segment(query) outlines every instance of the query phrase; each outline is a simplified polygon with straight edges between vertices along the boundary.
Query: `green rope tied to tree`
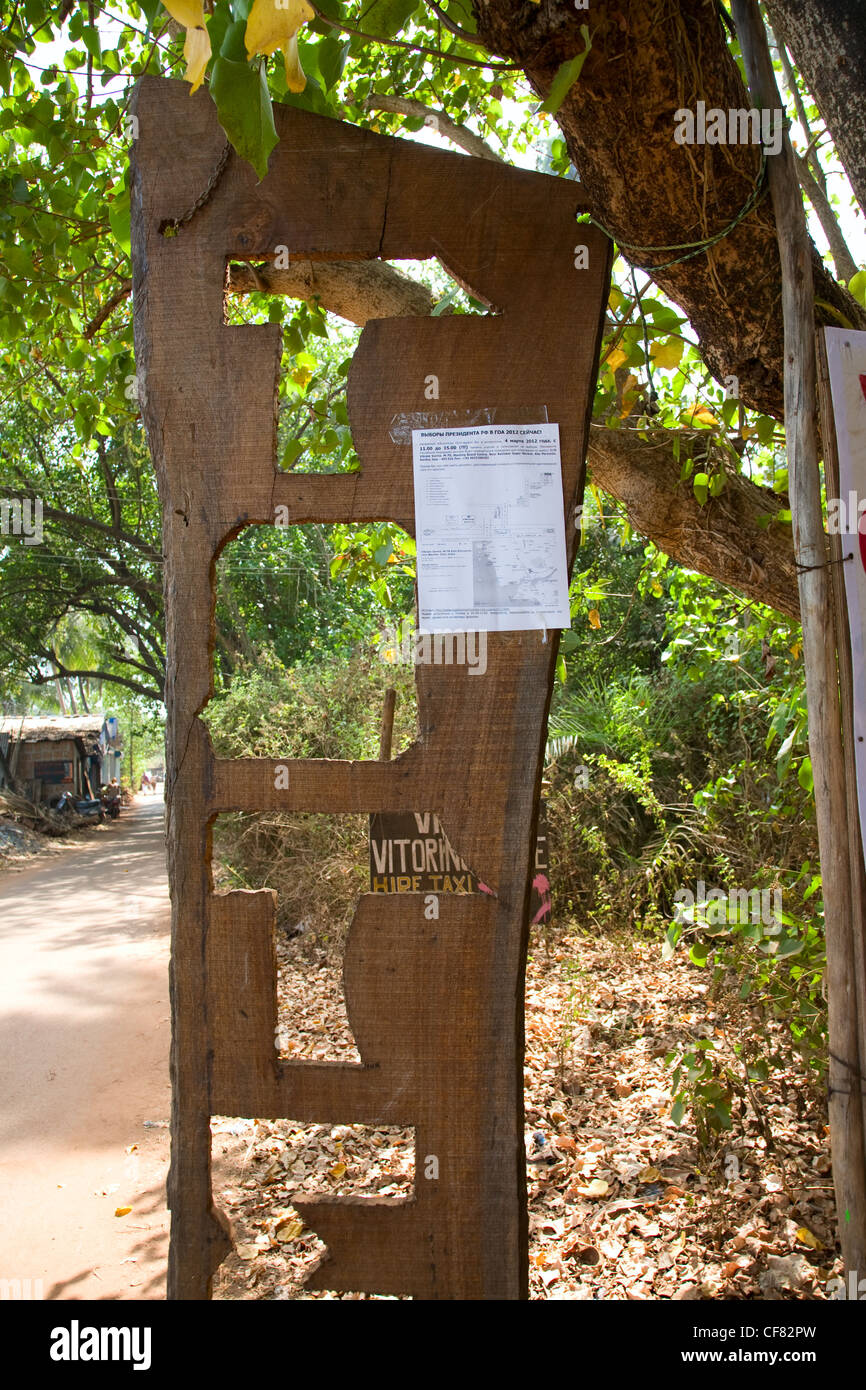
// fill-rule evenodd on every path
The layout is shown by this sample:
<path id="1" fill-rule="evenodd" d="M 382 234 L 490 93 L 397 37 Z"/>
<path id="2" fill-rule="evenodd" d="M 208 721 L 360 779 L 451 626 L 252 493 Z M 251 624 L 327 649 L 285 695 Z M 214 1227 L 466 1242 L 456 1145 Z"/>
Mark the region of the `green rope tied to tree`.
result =
<path id="1" fill-rule="evenodd" d="M 668 245 L 652 246 L 643 246 L 621 242 L 590 214 L 578 220 L 587 220 L 605 233 L 630 260 L 637 253 L 657 253 L 683 250 L 687 253 L 658 265 L 645 267 L 651 273 L 663 270 L 699 255 L 728 236 L 743 221 L 766 194 L 766 154 L 761 146 L 761 162 L 750 195 L 736 216 L 719 232 L 708 238 L 698 241 Z M 637 259 L 643 259 L 643 254 L 638 254 Z"/>

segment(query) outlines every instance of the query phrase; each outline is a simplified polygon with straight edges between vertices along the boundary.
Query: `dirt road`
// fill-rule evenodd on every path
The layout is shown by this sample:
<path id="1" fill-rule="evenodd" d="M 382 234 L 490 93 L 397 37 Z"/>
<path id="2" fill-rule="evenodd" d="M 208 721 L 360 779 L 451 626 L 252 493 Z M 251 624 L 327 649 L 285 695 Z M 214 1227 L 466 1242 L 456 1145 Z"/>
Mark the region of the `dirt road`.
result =
<path id="1" fill-rule="evenodd" d="M 163 1299 L 167 1227 L 164 1186 L 168 1156 L 169 1038 L 168 978 L 169 908 L 163 849 L 163 802 L 147 795 L 81 845 L 41 857 L 31 868 L 0 876 L 0 1298 L 15 1293 L 3 1280 L 40 1281 L 46 1299 Z M 130 1214 L 116 1217 L 115 1210 L 129 1206 Z"/>

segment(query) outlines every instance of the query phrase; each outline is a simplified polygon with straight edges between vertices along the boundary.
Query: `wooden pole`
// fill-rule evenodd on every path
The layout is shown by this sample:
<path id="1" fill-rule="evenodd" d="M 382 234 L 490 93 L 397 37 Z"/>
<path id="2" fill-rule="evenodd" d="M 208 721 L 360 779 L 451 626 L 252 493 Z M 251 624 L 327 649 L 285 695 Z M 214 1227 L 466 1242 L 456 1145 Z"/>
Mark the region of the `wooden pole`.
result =
<path id="1" fill-rule="evenodd" d="M 782 269 L 785 375 L 785 420 L 795 552 L 798 568 L 809 728 L 824 901 L 829 1025 L 829 1117 L 840 1241 L 846 1271 L 866 1272 L 866 1158 L 860 1099 L 858 1033 L 846 778 L 841 736 L 838 682 L 821 500 L 816 421 L 816 360 L 814 336 L 814 296 L 810 244 L 792 149 L 786 132 L 780 153 L 766 156 Z M 754 105 L 764 111 L 783 112 L 757 0 L 732 0 L 732 9 Z"/>
<path id="2" fill-rule="evenodd" d="M 385 695 L 381 727 L 379 761 L 390 761 L 391 754 L 396 698 L 396 688 L 387 688 Z"/>

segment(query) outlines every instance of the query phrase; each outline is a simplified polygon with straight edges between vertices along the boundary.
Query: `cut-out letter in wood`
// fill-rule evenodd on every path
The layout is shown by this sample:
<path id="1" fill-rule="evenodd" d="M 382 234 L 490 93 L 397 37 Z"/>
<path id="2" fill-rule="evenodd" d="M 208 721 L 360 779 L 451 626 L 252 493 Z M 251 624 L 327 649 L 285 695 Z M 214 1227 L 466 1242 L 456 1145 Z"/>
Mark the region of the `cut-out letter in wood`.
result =
<path id="1" fill-rule="evenodd" d="M 439 419 L 491 409 L 499 422 L 546 420 L 559 424 L 569 569 L 576 545 L 588 422 L 609 278 L 610 248 L 603 234 L 574 220 L 584 207 L 580 185 L 391 138 L 282 105 L 275 110 L 279 139 L 263 181 L 233 151 L 213 184 L 226 142 L 207 91 L 146 77 L 138 87 L 132 190 L 136 360 L 139 388 L 163 509 L 168 651 L 167 734 L 168 859 L 172 901 L 172 1113 L 170 1298 L 208 1298 L 214 1272 L 230 1247 L 229 1229 L 211 1199 L 209 1122 L 212 1114 L 416 1127 L 416 1182 L 411 1200 L 306 1198 L 297 1208 L 329 1249 L 309 1281 L 313 1288 L 458 1299 L 525 1298 L 528 1284 L 522 1096 L 524 962 L 542 757 L 559 634 L 534 631 L 489 634 L 484 675 L 450 664 L 417 667 L 419 730 L 413 747 L 390 762 L 290 761 L 225 760 L 215 757 L 201 715 L 212 693 L 214 565 L 222 547 L 248 525 L 273 525 L 277 509 L 293 523 L 392 520 L 414 531 L 412 438 L 394 422 L 430 416 L 427 381 L 437 378 Z M 334 813 L 435 813 L 454 848 L 492 893 L 440 896 L 437 918 L 427 918 L 424 894 L 364 894 L 359 901 L 344 954 L 347 1013 L 362 1057 L 359 1064 L 281 1061 L 275 1046 L 274 897 L 269 891 L 214 893 L 210 872 L 211 824 L 220 813 L 271 809 Z M 281 474 L 276 465 L 275 405 L 280 349 L 277 325 L 227 327 L 222 306 L 227 260 L 273 260 L 278 246 L 298 260 L 436 259 L 492 309 L 491 315 L 373 320 L 364 328 L 348 379 L 348 411 L 361 471 L 350 475 Z M 164 235 L 213 185 L 209 196 L 174 235 Z"/>

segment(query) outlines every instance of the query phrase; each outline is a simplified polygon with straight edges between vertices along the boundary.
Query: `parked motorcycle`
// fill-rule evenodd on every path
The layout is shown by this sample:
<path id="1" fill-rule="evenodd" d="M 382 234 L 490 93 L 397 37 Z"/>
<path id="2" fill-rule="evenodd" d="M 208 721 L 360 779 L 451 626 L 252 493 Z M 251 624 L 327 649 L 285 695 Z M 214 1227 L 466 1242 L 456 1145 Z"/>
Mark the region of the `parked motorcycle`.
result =
<path id="1" fill-rule="evenodd" d="M 120 787 L 114 783 L 102 787 L 100 795 L 104 812 L 112 819 L 117 819 L 120 813 L 122 801 Z"/>
<path id="2" fill-rule="evenodd" d="M 63 792 L 52 804 L 53 809 L 59 812 L 68 814 L 74 812 L 87 819 L 93 819 L 102 822 L 105 818 L 106 811 L 101 799 L 83 798 L 74 798 L 71 793 Z"/>

